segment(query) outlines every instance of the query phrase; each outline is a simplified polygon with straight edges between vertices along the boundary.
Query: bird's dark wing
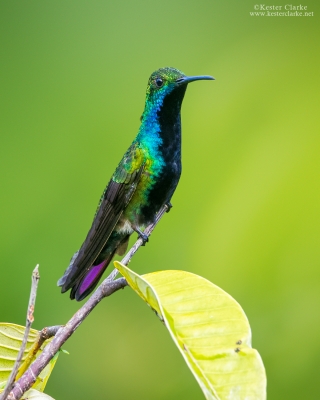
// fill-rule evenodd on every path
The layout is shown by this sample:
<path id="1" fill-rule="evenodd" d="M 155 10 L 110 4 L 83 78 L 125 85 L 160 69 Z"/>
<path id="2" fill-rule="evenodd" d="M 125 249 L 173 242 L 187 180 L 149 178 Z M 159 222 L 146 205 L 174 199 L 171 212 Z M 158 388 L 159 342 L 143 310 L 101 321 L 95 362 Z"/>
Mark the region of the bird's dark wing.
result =
<path id="1" fill-rule="evenodd" d="M 58 285 L 62 287 L 62 292 L 66 291 L 72 287 L 74 282 L 88 270 L 99 255 L 111 234 L 114 228 L 135 191 L 145 164 L 146 158 L 144 153 L 137 143 L 130 147 L 119 164 L 113 176 L 103 194 L 100 201 L 94 220 L 85 240 L 76 256 L 62 278 L 58 281 Z"/>

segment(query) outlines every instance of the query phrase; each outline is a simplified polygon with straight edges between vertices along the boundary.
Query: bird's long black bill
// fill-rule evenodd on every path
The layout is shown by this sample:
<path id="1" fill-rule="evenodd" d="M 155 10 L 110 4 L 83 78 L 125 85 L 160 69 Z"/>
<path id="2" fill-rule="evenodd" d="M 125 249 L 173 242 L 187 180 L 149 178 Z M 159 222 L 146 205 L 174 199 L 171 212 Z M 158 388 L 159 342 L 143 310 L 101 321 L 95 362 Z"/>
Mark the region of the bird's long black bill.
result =
<path id="1" fill-rule="evenodd" d="M 206 75 L 203 75 L 199 76 L 188 76 L 176 79 L 176 83 L 180 84 L 184 84 L 199 80 L 215 80 L 215 78 L 211 76 Z"/>

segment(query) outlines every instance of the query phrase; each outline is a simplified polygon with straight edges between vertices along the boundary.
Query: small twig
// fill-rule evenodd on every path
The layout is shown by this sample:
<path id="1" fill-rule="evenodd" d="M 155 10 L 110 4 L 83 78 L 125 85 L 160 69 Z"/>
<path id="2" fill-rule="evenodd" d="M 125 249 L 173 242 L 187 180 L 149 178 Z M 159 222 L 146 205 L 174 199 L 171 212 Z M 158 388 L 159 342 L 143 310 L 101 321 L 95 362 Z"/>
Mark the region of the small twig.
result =
<path id="1" fill-rule="evenodd" d="M 60 348 L 79 326 L 101 300 L 105 297 L 109 296 L 118 290 L 125 287 L 127 283 L 123 277 L 112 282 L 105 280 L 102 283 L 89 299 L 74 315 L 65 326 L 63 326 L 59 329 L 54 338 L 44 349 L 40 356 L 35 360 L 21 378 L 16 382 L 14 387 L 6 400 L 19 400 L 25 392 L 33 385 L 37 377 L 57 352 Z"/>
<path id="2" fill-rule="evenodd" d="M 21 364 L 16 376 L 15 380 L 18 380 L 24 373 L 30 365 L 35 358 L 38 352 L 45 341 L 56 335 L 56 334 L 61 327 L 61 325 L 56 326 L 46 327 L 39 332 L 38 337 L 34 344 L 31 347 L 23 363 Z"/>
<path id="3" fill-rule="evenodd" d="M 37 377 L 54 356 L 61 347 L 75 331 L 84 320 L 103 298 L 108 296 L 128 285 L 124 277 L 114 280 L 118 272 L 117 270 L 114 270 L 100 285 L 89 299 L 74 315 L 65 326 L 63 326 L 57 331 L 53 340 L 44 349 L 41 355 L 32 363 L 28 369 L 15 384 L 7 399 L 8 400 L 19 400 L 23 395 L 34 383 Z M 148 226 L 143 232 L 149 236 L 164 214 L 170 210 L 169 206 L 164 205 L 158 213 L 154 223 Z M 132 257 L 143 244 L 143 240 L 140 237 L 122 260 L 123 264 L 127 265 L 130 261 Z"/>
<path id="4" fill-rule="evenodd" d="M 40 331 L 38 340 L 37 341 L 37 346 L 39 350 L 40 348 L 44 342 L 45 341 L 56 335 L 56 334 L 61 327 L 63 327 L 60 325 L 56 325 L 58 326 L 54 326 L 46 327 L 44 328 Z"/>
<path id="5" fill-rule="evenodd" d="M 19 367 L 25 350 L 31 326 L 34 320 L 34 315 L 33 317 L 34 310 L 37 291 L 38 283 L 40 278 L 39 271 L 39 265 L 37 265 L 33 271 L 32 276 L 32 282 L 30 295 L 27 313 L 26 323 L 26 327 L 23 339 L 18 355 L 11 373 L 4 390 L 0 398 L 2 400 L 6 400 L 8 395 L 9 394 L 18 372 Z"/>

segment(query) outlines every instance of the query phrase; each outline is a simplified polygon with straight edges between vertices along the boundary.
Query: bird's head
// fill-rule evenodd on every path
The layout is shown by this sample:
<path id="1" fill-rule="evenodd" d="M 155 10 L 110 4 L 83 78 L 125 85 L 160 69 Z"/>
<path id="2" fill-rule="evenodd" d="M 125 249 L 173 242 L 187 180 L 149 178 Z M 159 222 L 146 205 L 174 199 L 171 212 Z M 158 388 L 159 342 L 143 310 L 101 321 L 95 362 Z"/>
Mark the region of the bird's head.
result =
<path id="1" fill-rule="evenodd" d="M 179 109 L 188 83 L 198 80 L 213 80 L 213 77 L 204 75 L 202 76 L 186 76 L 183 72 L 171 67 L 163 67 L 152 73 L 148 81 L 146 96 L 146 102 L 144 114 L 142 115 L 141 120 L 143 119 L 144 115 L 155 112 L 157 112 L 162 108 L 165 98 L 170 97 L 169 95 L 172 94 Z"/>
<path id="2" fill-rule="evenodd" d="M 174 68 L 170 67 L 164 67 L 166 68 L 161 68 L 156 71 L 152 73 L 149 79 L 147 87 L 147 99 L 155 98 L 163 98 L 167 94 L 171 93 L 174 89 L 183 88 L 185 89 L 188 83 L 198 80 L 213 80 L 214 78 L 210 76 L 187 76 L 182 72 Z"/>

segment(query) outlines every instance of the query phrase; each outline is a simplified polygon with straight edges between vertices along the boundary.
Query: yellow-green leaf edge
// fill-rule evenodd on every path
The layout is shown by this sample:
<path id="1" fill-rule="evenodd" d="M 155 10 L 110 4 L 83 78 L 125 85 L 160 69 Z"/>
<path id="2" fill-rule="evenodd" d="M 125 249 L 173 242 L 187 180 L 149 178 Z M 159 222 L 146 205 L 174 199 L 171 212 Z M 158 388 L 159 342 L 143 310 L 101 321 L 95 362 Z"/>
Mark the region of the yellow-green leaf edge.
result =
<path id="1" fill-rule="evenodd" d="M 10 323 L 0 323 L 0 393 L 2 392 L 8 379 L 14 364 L 20 348 L 24 334 L 25 328 L 26 327 Z M 40 392 L 43 392 L 48 380 L 57 360 L 59 353 L 59 351 L 38 376 L 37 379 L 32 388 Z M 28 336 L 26 348 L 22 360 L 24 361 L 36 340 L 39 334 L 39 330 L 31 329 Z M 33 362 L 42 352 L 44 347 L 49 343 L 51 339 L 48 339 L 34 357 L 29 361 Z M 20 368 L 24 367 L 23 362 Z"/>
<path id="2" fill-rule="evenodd" d="M 115 266 L 126 279 L 128 283 L 138 294 L 158 315 L 163 321 L 171 336 L 208 400 L 266 400 L 266 375 L 262 360 L 258 352 L 251 347 L 251 330 L 247 317 L 239 304 L 227 293 L 220 288 L 204 278 L 188 272 L 177 270 L 160 271 L 140 276 L 124 265 L 116 261 Z"/>
<path id="3" fill-rule="evenodd" d="M 48 395 L 34 389 L 30 389 L 30 390 L 26 392 L 22 398 L 22 400 L 54 400 L 53 398 Z"/>

